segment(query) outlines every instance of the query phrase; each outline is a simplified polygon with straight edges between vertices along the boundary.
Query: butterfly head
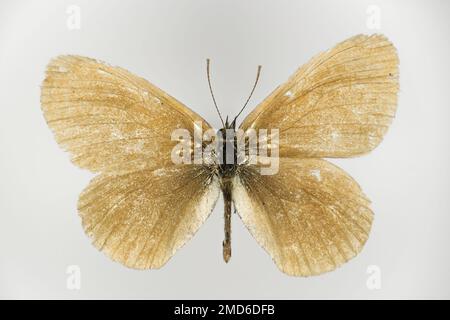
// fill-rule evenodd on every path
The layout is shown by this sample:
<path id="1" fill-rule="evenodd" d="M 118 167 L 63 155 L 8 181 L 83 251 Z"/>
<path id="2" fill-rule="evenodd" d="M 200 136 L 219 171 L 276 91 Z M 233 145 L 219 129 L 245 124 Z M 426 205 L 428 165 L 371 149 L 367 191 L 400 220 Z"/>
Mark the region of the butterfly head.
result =
<path id="1" fill-rule="evenodd" d="M 230 124 L 229 120 L 227 115 L 224 126 L 223 130 L 224 129 L 230 129 L 235 130 L 236 128 L 236 121 L 237 117 L 236 116 Z"/>

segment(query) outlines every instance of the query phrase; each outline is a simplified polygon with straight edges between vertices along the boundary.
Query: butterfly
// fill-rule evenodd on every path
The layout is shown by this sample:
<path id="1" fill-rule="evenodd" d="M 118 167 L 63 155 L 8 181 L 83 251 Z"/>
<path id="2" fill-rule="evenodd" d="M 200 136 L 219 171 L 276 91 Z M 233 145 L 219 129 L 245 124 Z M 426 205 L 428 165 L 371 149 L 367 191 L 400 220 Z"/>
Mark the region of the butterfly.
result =
<path id="1" fill-rule="evenodd" d="M 317 55 L 299 69 L 283 84 L 278 87 L 249 114 L 236 129 L 236 118 L 231 122 L 222 120 L 223 128 L 217 132 L 241 130 L 277 129 L 279 133 L 278 155 L 279 167 L 276 174 L 264 175 L 259 171 L 261 164 L 244 162 L 231 164 L 218 163 L 215 159 L 208 163 L 175 164 L 170 157 L 177 142 L 170 138 L 175 129 L 184 128 L 195 136 L 195 123 L 204 131 L 213 129 L 202 117 L 157 87 L 123 69 L 89 58 L 70 55 L 57 57 L 49 63 L 41 90 L 41 105 L 47 124 L 52 130 L 59 145 L 70 153 L 73 164 L 98 174 L 80 194 L 78 208 L 84 230 L 92 240 L 94 246 L 114 260 L 130 268 L 155 269 L 162 267 L 195 233 L 211 213 L 221 192 L 224 200 L 225 238 L 223 245 L 223 259 L 229 261 L 231 254 L 231 216 L 233 207 L 252 235 L 271 257 L 282 272 L 295 276 L 317 275 L 333 270 L 358 254 L 368 238 L 373 219 L 370 202 L 356 182 L 344 171 L 323 158 L 346 158 L 367 154 L 380 143 L 395 115 L 398 89 L 398 59 L 395 47 L 384 35 L 375 34 L 354 36 Z M 211 88 L 208 62 L 208 82 Z"/>

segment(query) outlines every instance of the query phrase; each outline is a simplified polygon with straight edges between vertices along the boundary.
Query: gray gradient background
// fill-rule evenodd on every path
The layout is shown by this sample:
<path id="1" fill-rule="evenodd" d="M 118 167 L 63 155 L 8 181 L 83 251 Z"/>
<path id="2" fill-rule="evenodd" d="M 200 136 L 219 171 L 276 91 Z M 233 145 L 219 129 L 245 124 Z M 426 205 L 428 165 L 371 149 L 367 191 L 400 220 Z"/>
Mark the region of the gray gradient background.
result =
<path id="1" fill-rule="evenodd" d="M 365 298 L 450 298 L 450 232 L 450 164 L 449 159 L 450 81 L 449 58 L 450 2 L 445 1 L 258 1 L 70 1 L 0 1 L 0 12 L 0 298 Z M 220 125 L 209 96 L 205 74 L 205 58 L 211 57 L 216 97 L 224 113 L 234 115 L 248 95 L 258 63 L 263 65 L 260 84 L 248 109 L 250 110 L 298 67 L 315 54 L 355 34 L 375 32 L 366 26 L 368 4 L 378 5 L 381 10 L 381 30 L 398 48 L 400 59 L 400 96 L 397 116 L 383 143 L 368 156 L 335 161 L 355 178 L 372 201 L 375 219 L 370 237 L 363 251 L 357 257 L 334 272 L 311 278 L 295 278 L 284 275 L 251 237 L 237 216 L 233 217 L 233 258 L 227 266 L 222 260 L 223 212 L 221 201 L 195 237 L 160 270 L 135 271 L 113 262 L 93 247 L 82 229 L 76 209 L 78 195 L 93 175 L 72 165 L 67 154 L 57 146 L 43 118 L 39 104 L 40 85 L 48 59 L 60 54 L 79 54 L 97 58 L 125 68 L 151 81 L 198 112 L 214 125 Z M 66 267 L 74 264 L 81 267 L 81 290 L 70 291 L 66 287 Z M 66 7 L 71 4 L 81 6 L 81 29 L 69 31 L 66 26 Z M 381 290 L 369 290 L 366 285 L 368 265 L 378 265 L 381 270 Z"/>

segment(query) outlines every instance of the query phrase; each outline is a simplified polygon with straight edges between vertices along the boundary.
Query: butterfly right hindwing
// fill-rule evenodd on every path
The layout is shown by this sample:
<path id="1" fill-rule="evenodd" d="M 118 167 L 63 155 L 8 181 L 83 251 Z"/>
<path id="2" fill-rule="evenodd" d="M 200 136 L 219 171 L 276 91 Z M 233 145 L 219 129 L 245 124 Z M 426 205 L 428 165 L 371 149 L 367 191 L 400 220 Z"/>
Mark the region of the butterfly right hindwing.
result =
<path id="1" fill-rule="evenodd" d="M 360 252 L 369 235 L 372 221 L 372 213 L 369 207 L 369 201 L 364 195 L 356 182 L 342 170 L 325 160 L 317 159 L 295 159 L 281 158 L 278 174 L 274 175 L 261 175 L 257 166 L 247 166 L 235 177 L 233 195 L 234 204 L 242 220 L 256 240 L 270 255 L 281 270 L 289 275 L 304 276 L 314 275 L 333 270 Z"/>

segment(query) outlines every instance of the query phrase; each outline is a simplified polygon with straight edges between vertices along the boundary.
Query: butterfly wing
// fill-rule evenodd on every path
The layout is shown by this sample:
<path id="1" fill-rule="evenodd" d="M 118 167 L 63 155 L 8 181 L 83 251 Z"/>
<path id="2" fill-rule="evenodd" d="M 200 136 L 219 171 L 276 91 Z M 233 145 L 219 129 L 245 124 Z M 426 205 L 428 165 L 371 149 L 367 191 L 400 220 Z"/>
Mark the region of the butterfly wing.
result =
<path id="1" fill-rule="evenodd" d="M 270 255 L 280 270 L 290 275 L 301 276 L 317 275 L 335 269 L 359 253 L 368 237 L 372 221 L 372 213 L 369 207 L 369 201 L 364 195 L 356 182 L 342 170 L 325 160 L 319 159 L 298 159 L 280 158 L 279 172 L 274 175 L 260 175 L 258 166 L 248 166 L 241 168 L 240 174 L 235 177 L 232 194 L 235 207 L 241 218 L 255 239 Z"/>
<path id="2" fill-rule="evenodd" d="M 93 245 L 115 260 L 129 267 L 140 269 L 158 268 L 165 264 L 182 245 L 187 242 L 203 223 L 212 211 L 219 194 L 219 187 L 216 179 L 211 176 L 209 172 L 200 166 L 180 165 L 153 170 L 142 170 L 125 174 L 120 176 L 103 174 L 93 179 L 80 196 L 78 207 L 84 230 L 93 240 Z"/>
<path id="3" fill-rule="evenodd" d="M 99 61 L 79 56 L 62 56 L 50 61 L 42 87 L 41 104 L 44 115 L 59 144 L 71 154 L 73 162 L 78 166 L 100 173 L 81 194 L 78 207 L 85 231 L 92 238 L 94 245 L 115 260 L 133 268 L 157 268 L 163 265 L 195 232 L 211 212 L 219 192 L 218 184 L 206 167 L 199 165 L 175 165 L 171 159 L 171 150 L 179 142 L 170 140 L 173 129 L 184 128 L 194 137 L 194 122 L 201 121 L 204 131 L 210 128 L 206 121 L 179 102 L 151 84 L 121 68 L 113 67 Z"/>
<path id="4" fill-rule="evenodd" d="M 307 276 L 330 271 L 356 255 L 362 248 L 368 237 L 372 220 L 372 213 L 369 207 L 369 202 L 353 179 L 340 169 L 319 157 L 351 157 L 369 152 L 380 143 L 395 113 L 398 87 L 398 60 L 395 48 L 384 36 L 378 35 L 367 36 L 359 35 L 342 42 L 332 49 L 318 55 L 292 75 L 287 82 L 279 87 L 252 112 L 245 119 L 240 128 L 245 131 L 249 129 L 279 129 L 280 171 L 274 175 L 261 175 L 257 166 L 242 165 L 234 185 L 233 199 L 238 212 L 251 233 L 272 257 L 279 268 L 290 275 Z"/>
<path id="5" fill-rule="evenodd" d="M 204 130 L 209 129 L 209 124 L 198 115 L 176 100 L 144 79 L 140 78 L 121 68 L 111 66 L 96 60 L 78 56 L 60 56 L 50 62 L 47 68 L 47 75 L 42 85 L 41 104 L 47 123 L 54 133 L 58 143 L 72 155 L 72 161 L 77 165 L 95 172 L 111 172 L 116 173 L 172 165 L 171 150 L 178 142 L 170 140 L 172 131 L 177 128 L 186 128 L 193 135 L 194 122 L 201 121 Z"/>
<path id="6" fill-rule="evenodd" d="M 395 48 L 383 35 L 358 35 L 339 44 L 330 50 L 320 54 L 297 70 L 284 84 L 280 86 L 249 114 L 240 127 L 245 131 L 250 128 L 279 128 L 280 156 L 305 158 L 334 157 L 349 157 L 364 154 L 375 148 L 381 141 L 395 115 L 398 87 L 398 59 Z"/>

